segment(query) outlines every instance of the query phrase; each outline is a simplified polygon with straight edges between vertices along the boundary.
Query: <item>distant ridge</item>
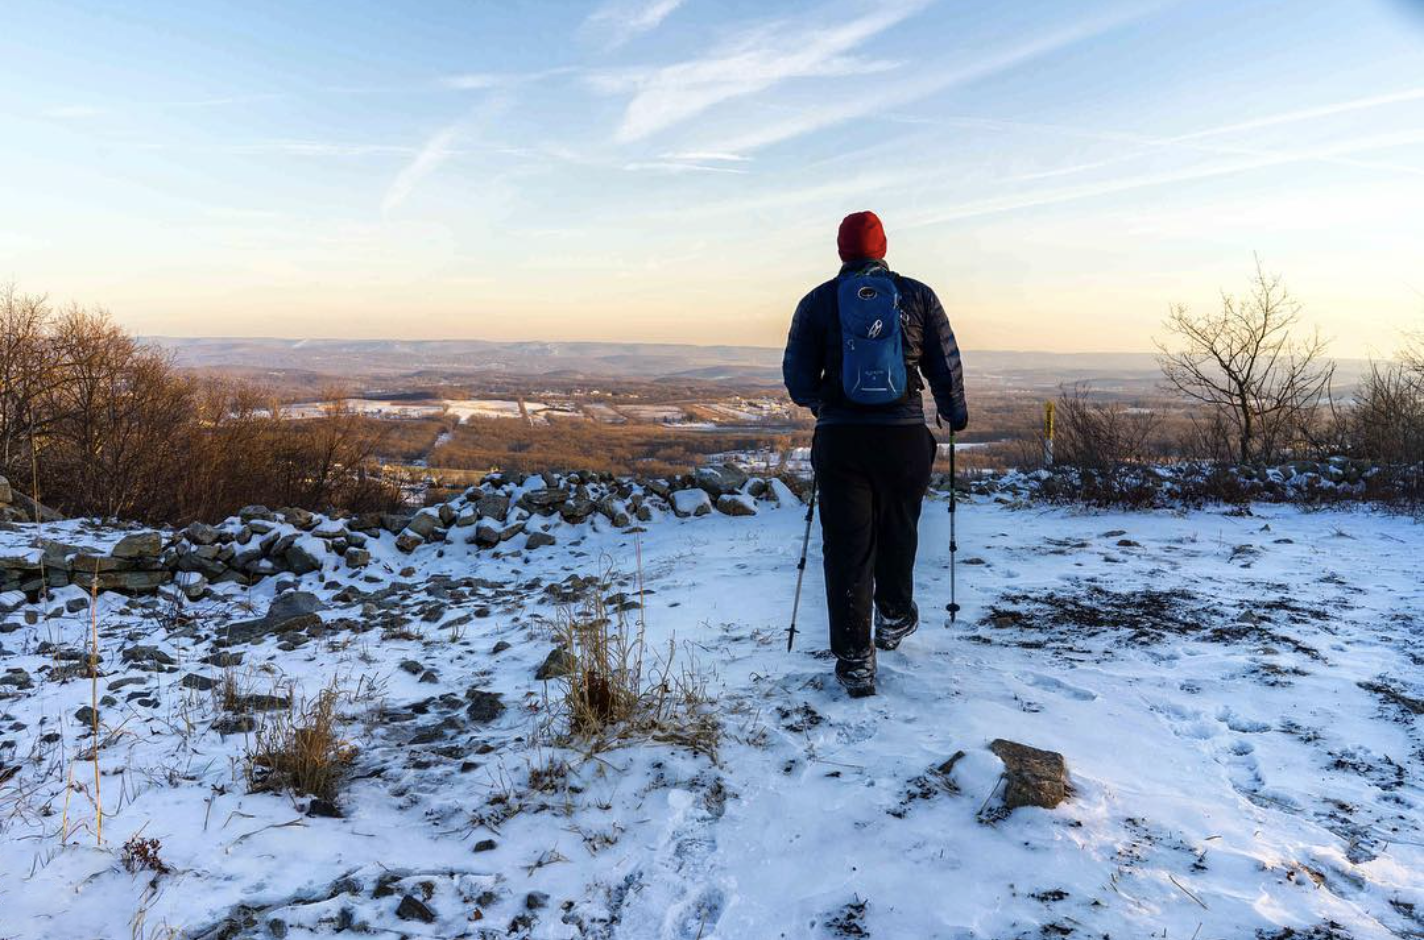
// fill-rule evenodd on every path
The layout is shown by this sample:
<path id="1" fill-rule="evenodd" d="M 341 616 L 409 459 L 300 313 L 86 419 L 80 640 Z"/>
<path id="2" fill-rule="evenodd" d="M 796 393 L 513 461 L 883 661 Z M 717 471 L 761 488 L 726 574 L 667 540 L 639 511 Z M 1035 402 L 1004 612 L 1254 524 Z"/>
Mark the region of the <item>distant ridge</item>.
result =
<path id="1" fill-rule="evenodd" d="M 151 336 L 141 340 L 173 351 L 180 366 L 192 368 L 243 368 L 339 375 L 407 375 L 414 372 L 480 373 L 515 373 L 528 376 L 601 377 L 653 380 L 780 384 L 781 348 L 756 346 L 568 341 L 388 340 L 249 338 L 195 338 Z M 972 383 L 1005 383 L 1019 386 L 1044 387 L 1076 382 L 1146 384 L 1160 375 L 1155 353 L 967 350 L 963 353 Z M 1353 384 L 1368 366 L 1365 360 L 1338 360 L 1338 377 L 1342 385 Z"/>

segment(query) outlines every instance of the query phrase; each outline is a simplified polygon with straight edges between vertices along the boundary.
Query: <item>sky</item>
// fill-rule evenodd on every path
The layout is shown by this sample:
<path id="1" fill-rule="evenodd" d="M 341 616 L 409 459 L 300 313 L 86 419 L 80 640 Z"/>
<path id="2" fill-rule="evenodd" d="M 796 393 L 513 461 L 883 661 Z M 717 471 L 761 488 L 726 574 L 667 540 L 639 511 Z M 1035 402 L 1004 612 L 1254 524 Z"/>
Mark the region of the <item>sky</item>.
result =
<path id="1" fill-rule="evenodd" d="M 352 0 L 127 3 L 7 0 L 0 4 L 0 283 L 104 308 L 141 335 L 608 340 L 780 345 L 797 299 L 836 271 L 835 230 L 845 213 L 872 208 L 886 223 L 891 267 L 935 287 L 967 349 L 1150 351 L 1172 302 L 1207 311 L 1245 287 L 1256 257 L 1285 280 L 1337 356 L 1389 356 L 1407 331 L 1424 328 L 1424 0 L 628 0 L 387 3 Z"/>

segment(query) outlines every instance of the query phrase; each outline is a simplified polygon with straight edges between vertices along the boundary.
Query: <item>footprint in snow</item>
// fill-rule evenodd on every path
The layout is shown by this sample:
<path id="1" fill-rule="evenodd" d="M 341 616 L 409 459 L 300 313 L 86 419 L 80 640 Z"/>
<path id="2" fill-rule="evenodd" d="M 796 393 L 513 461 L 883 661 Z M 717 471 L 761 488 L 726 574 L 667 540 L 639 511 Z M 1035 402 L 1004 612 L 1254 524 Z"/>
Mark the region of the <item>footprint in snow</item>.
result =
<path id="1" fill-rule="evenodd" d="M 1058 678 L 1038 673 L 1025 673 L 1018 676 L 1020 680 L 1033 687 L 1045 691 L 1052 692 L 1081 701 L 1090 701 L 1095 700 L 1099 697 L 1095 692 L 1066 682 Z"/>

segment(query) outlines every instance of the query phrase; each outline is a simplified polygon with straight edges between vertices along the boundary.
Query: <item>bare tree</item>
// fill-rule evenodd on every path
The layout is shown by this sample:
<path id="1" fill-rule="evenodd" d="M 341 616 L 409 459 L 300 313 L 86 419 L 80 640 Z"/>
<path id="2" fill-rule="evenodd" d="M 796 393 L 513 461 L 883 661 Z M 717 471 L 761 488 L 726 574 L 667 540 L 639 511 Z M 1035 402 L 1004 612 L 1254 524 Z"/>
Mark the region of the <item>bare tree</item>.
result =
<path id="1" fill-rule="evenodd" d="M 1293 335 L 1302 306 L 1291 296 L 1278 275 L 1267 275 L 1258 257 L 1248 293 L 1240 298 L 1223 293 L 1220 313 L 1195 316 L 1182 304 L 1173 305 L 1165 325 L 1170 340 L 1158 343 L 1159 361 L 1168 384 L 1186 397 L 1207 407 L 1210 419 L 1222 415 L 1229 424 L 1238 460 L 1271 459 L 1298 440 L 1327 392 L 1335 367 L 1325 356 L 1326 342 L 1316 333 L 1300 342 Z"/>

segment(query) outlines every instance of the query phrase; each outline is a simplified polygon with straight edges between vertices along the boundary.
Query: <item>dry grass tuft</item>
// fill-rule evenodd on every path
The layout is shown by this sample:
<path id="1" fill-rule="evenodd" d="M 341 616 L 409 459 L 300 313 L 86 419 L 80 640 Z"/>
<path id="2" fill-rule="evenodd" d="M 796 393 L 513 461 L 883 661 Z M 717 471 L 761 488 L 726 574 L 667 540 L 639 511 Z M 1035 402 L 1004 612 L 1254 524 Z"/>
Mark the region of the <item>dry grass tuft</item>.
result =
<path id="1" fill-rule="evenodd" d="M 334 685 L 323 690 L 315 699 L 274 714 L 257 731 L 254 744 L 247 756 L 249 785 L 252 792 L 293 792 L 332 801 L 346 772 L 358 750 L 338 734 L 336 708 L 342 694 Z"/>
<path id="2" fill-rule="evenodd" d="M 568 672 L 554 681 L 560 694 L 549 710 L 562 724 L 561 733 L 568 743 L 591 752 L 648 740 L 688 747 L 715 760 L 720 739 L 720 726 L 710 708 L 707 680 L 690 660 L 678 665 L 676 645 L 670 642 L 665 655 L 649 654 L 645 624 L 640 608 L 637 623 L 630 623 L 624 610 L 611 611 L 602 598 L 602 591 L 594 590 L 580 606 L 566 609 L 555 627 L 558 641 L 568 655 Z"/>

